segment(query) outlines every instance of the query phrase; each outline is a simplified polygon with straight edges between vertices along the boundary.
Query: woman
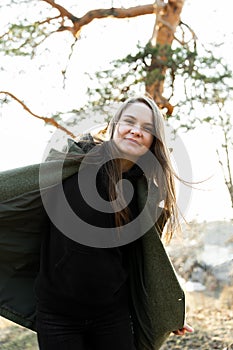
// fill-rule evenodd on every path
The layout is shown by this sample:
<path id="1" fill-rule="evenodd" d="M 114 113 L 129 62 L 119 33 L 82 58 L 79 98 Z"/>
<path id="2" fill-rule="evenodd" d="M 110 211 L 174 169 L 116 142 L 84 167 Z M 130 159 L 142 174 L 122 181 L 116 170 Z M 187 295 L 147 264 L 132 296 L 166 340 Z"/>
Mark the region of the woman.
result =
<path id="1" fill-rule="evenodd" d="M 5 183 L 1 190 L 2 205 L 0 209 L 1 226 L 1 285 L 0 308 L 1 314 L 17 323 L 37 331 L 40 349 L 119 350 L 148 349 L 157 350 L 172 330 L 178 336 L 194 330 L 184 322 L 184 296 L 159 237 L 167 221 L 167 239 L 171 237 L 178 223 L 174 182 L 174 175 L 164 137 L 163 119 L 154 101 L 146 96 L 129 99 L 123 103 L 109 124 L 107 141 L 102 141 L 89 137 L 89 141 L 73 142 L 66 155 L 62 186 L 56 176 L 63 163 L 51 154 L 45 163 L 2 174 L 1 179 Z M 39 274 L 38 272 L 39 248 L 41 253 Z M 32 287 L 37 274 L 34 293 Z M 43 232 L 42 248 L 39 243 Z"/>
<path id="2" fill-rule="evenodd" d="M 128 256 L 132 243 L 126 243 L 128 236 L 133 243 L 142 233 L 137 228 L 137 218 L 140 214 L 136 196 L 136 183 L 138 178 L 146 175 L 148 179 L 154 179 L 158 187 L 160 200 L 164 199 L 164 205 L 166 209 L 166 216 L 172 218 L 170 228 L 172 233 L 177 222 L 177 212 L 175 200 L 174 176 L 164 138 L 163 119 L 155 103 L 146 96 L 127 100 L 118 111 L 109 126 L 109 140 L 97 146 L 90 142 L 91 150 L 83 160 L 85 166 L 62 183 L 65 196 L 72 210 L 84 224 L 76 226 L 77 235 L 72 234 L 71 239 L 67 227 L 68 216 L 63 218 L 65 225 L 60 225 L 61 209 L 59 191 L 54 191 L 47 209 L 52 218 L 49 233 L 45 237 L 42 247 L 41 266 L 35 289 L 38 301 L 37 322 L 38 341 L 41 350 L 62 349 L 131 350 L 135 349 L 130 307 L 128 277 Z M 133 188 L 133 195 L 127 204 L 126 198 L 129 191 L 124 183 L 119 185 L 121 179 L 129 180 Z M 117 229 L 119 240 L 115 246 L 110 233 L 113 228 Z M 192 330 L 187 324 L 182 329 L 174 331 L 177 335 Z M 102 205 L 102 199 L 111 204 L 112 212 Z M 125 231 L 125 225 L 134 220 L 135 224 Z M 91 190 L 88 196 L 89 187 L 94 183 L 98 191 Z M 89 197 L 92 201 L 92 205 L 86 202 Z M 101 235 L 96 229 L 101 227 Z M 90 226 L 96 228 L 92 233 Z M 84 141 L 82 146 L 88 147 Z"/>

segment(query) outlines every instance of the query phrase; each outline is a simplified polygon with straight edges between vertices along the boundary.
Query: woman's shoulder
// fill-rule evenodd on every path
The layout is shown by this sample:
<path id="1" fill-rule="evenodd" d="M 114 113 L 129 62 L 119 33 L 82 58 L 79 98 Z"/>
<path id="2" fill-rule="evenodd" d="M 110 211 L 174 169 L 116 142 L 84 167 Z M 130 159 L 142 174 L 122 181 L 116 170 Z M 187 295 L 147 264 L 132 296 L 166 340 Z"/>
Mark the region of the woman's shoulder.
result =
<path id="1" fill-rule="evenodd" d="M 79 148 L 83 153 L 87 153 L 95 147 L 97 143 L 94 140 L 94 139 L 90 133 L 88 133 L 80 136 L 75 139 L 68 139 L 66 149 L 68 152 L 77 151 Z"/>

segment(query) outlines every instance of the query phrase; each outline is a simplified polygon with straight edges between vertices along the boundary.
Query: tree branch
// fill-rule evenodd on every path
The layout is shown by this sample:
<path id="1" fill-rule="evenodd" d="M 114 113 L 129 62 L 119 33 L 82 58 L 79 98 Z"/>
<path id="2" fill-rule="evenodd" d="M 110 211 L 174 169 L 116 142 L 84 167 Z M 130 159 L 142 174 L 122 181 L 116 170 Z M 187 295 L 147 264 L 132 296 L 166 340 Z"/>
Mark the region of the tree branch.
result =
<path id="1" fill-rule="evenodd" d="M 72 22 L 77 19 L 78 21 L 78 18 L 76 17 L 62 6 L 58 4 L 56 4 L 54 0 L 41 0 L 51 5 L 52 7 L 57 9 L 60 13 L 60 17 L 66 17 L 72 21 Z"/>
<path id="2" fill-rule="evenodd" d="M 44 23 L 49 23 L 54 20 L 58 19 L 62 16 L 58 15 L 57 16 L 48 18 L 42 21 L 35 22 L 36 24 L 41 25 L 46 24 Z"/>
<path id="3" fill-rule="evenodd" d="M 0 94 L 4 94 L 9 96 L 20 104 L 28 113 L 37 118 L 42 120 L 47 124 L 49 124 L 64 132 L 73 138 L 77 137 L 71 132 L 64 127 L 58 123 L 52 118 L 51 118 L 40 116 L 34 113 L 26 106 L 24 102 L 23 102 L 13 94 L 7 91 L 0 91 Z"/>
<path id="4" fill-rule="evenodd" d="M 85 15 L 79 18 L 75 16 L 64 8 L 62 5 L 56 4 L 54 0 L 42 0 L 49 4 L 54 8 L 55 8 L 60 12 L 60 16 L 64 18 L 65 17 L 69 19 L 73 24 L 73 26 L 62 26 L 59 31 L 67 30 L 71 32 L 75 37 L 79 37 L 80 32 L 83 26 L 87 25 L 95 19 L 107 18 L 110 17 L 123 19 L 121 18 L 130 18 L 139 16 L 143 15 L 156 13 L 157 8 L 155 4 L 151 4 L 126 8 L 118 8 L 100 9 L 92 10 L 88 11 Z"/>

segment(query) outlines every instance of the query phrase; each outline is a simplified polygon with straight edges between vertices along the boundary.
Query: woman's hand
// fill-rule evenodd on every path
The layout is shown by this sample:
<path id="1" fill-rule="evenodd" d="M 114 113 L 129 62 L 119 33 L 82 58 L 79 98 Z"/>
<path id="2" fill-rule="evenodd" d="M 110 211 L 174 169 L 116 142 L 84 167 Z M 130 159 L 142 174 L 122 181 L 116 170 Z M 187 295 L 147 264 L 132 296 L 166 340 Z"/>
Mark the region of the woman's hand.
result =
<path id="1" fill-rule="evenodd" d="M 190 326 L 188 324 L 184 324 L 183 328 L 181 329 L 179 329 L 175 331 L 172 332 L 176 335 L 177 335 L 181 336 L 185 334 L 186 332 L 190 332 L 190 333 L 194 332 L 194 329 Z"/>

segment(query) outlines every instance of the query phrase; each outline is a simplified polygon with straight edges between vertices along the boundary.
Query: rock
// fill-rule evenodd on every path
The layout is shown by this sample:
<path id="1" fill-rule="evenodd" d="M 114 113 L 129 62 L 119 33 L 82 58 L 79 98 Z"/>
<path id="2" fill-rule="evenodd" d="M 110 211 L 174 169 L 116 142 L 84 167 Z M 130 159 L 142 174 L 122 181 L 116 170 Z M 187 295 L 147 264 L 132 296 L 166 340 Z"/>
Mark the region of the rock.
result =
<path id="1" fill-rule="evenodd" d="M 216 277 L 216 279 L 222 283 L 229 285 L 232 285 L 233 283 L 233 259 L 228 261 L 227 261 L 219 265 L 212 266 L 210 269 L 211 273 Z"/>
<path id="2" fill-rule="evenodd" d="M 229 285 L 233 284 L 233 222 L 217 221 L 218 222 L 194 223 L 184 227 L 183 232 L 183 238 L 179 237 L 175 237 L 167 248 L 170 257 L 178 274 L 186 281 L 193 284 L 198 283 L 200 288 L 204 288 L 199 285 L 204 286 L 207 291 L 217 291 L 225 285 Z M 192 289 L 194 285 L 187 286 Z"/>
<path id="3" fill-rule="evenodd" d="M 222 306 L 229 309 L 229 310 L 233 310 L 233 286 L 225 286 L 222 291 L 219 299 L 221 306 Z"/>
<path id="4" fill-rule="evenodd" d="M 188 281 L 187 281 L 184 286 L 185 291 L 190 292 L 201 291 L 203 291 L 207 288 L 202 284 L 198 282 Z"/>

